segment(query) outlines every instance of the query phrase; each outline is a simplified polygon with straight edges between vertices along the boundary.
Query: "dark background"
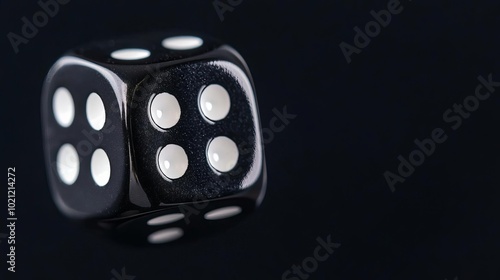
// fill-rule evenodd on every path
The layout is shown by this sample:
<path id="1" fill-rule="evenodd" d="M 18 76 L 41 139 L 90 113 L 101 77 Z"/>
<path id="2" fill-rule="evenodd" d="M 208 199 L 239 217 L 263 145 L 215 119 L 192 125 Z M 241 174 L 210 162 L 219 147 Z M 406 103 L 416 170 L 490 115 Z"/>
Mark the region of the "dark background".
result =
<path id="1" fill-rule="evenodd" d="M 112 271 L 125 267 L 128 274 L 140 279 L 281 279 L 283 272 L 313 255 L 317 237 L 325 238 L 329 235 L 340 247 L 310 275 L 310 279 L 500 279 L 500 144 L 500 89 L 487 100 L 455 131 L 443 119 L 444 112 L 474 92 L 479 74 L 500 81 L 500 6 L 497 1 L 402 1 L 403 10 L 348 64 L 338 45 L 343 41 L 353 45 L 354 28 L 373 20 L 370 11 L 386 9 L 388 1 L 244 1 L 221 21 L 211 1 L 91 1 L 73 0 L 60 8 L 60 12 L 15 54 L 6 36 L 8 32 L 21 33 L 23 15 L 30 19 L 40 8 L 35 1 L 2 0 L 0 4 L 1 169 L 16 166 L 17 183 L 16 274 L 6 272 L 7 241 L 0 243 L 1 274 L 20 279 L 113 279 Z M 284 107 L 297 116 L 265 146 L 268 170 L 268 191 L 262 207 L 246 220 L 226 231 L 186 243 L 150 248 L 132 247 L 103 238 L 63 217 L 56 208 L 50 196 L 43 162 L 40 117 L 40 92 L 44 77 L 50 67 L 66 50 L 83 43 L 124 34 L 178 28 L 210 34 L 235 47 L 247 61 L 255 80 L 263 128 L 274 118 L 273 108 L 280 110 Z M 428 138 L 435 127 L 445 129 L 448 139 L 403 183 L 398 184 L 392 193 L 383 175 L 386 170 L 397 173 L 398 155 L 407 156 L 415 148 L 414 139 Z M 7 183 L 5 178 L 1 198 L 1 224 L 5 224 Z M 8 231 L 2 225 L 0 233 Z"/>

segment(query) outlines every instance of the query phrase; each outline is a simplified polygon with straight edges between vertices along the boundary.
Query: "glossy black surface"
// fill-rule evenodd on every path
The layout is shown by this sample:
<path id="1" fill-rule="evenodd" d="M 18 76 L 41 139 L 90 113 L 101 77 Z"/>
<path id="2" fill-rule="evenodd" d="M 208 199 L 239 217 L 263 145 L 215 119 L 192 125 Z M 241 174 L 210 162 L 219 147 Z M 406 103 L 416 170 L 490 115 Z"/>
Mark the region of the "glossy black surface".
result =
<path id="1" fill-rule="evenodd" d="M 187 34 L 182 32 L 157 32 L 153 33 L 131 34 L 127 36 L 101 41 L 93 42 L 71 50 L 66 54 L 77 56 L 99 64 L 118 65 L 149 65 L 164 62 L 169 62 L 192 58 L 214 50 L 223 45 L 220 42 L 206 35 L 191 33 Z M 195 36 L 203 40 L 203 44 L 199 47 L 191 49 L 181 50 L 169 49 L 162 46 L 162 40 L 169 38 L 177 37 L 179 36 Z M 150 51 L 151 55 L 147 58 L 135 60 L 125 60 L 115 59 L 110 55 L 114 50 L 137 48 Z"/>
<path id="2" fill-rule="evenodd" d="M 82 158 L 77 182 L 70 186 L 60 182 L 56 168 L 47 168 L 53 195 L 60 210 L 68 216 L 103 225 L 101 219 L 119 218 L 103 227 L 107 229 L 122 229 L 113 231 L 122 239 L 144 242 L 148 236 L 133 235 L 154 230 L 141 220 L 135 222 L 135 217 L 149 217 L 149 213 L 171 209 L 177 204 L 219 199 L 210 205 L 213 209 L 226 205 L 221 201 L 230 196 L 246 209 L 238 218 L 248 214 L 262 200 L 266 183 L 261 135 L 257 104 L 251 77 L 245 63 L 234 50 L 203 37 L 203 45 L 192 50 L 171 51 L 161 47 L 161 40 L 168 35 L 151 34 L 124 39 L 93 43 L 73 50 L 56 62 L 49 73 L 43 89 L 42 115 L 44 119 L 44 132 L 47 165 L 55 164 L 57 151 L 63 143 L 72 143 L 80 152 L 81 141 L 90 141 L 87 130 L 97 137 L 98 143 L 92 142 Z M 201 113 L 198 102 L 200 91 L 211 84 L 218 84 L 224 87 L 230 95 L 231 105 L 229 113 L 222 121 L 209 122 Z M 230 137 L 238 145 L 239 157 L 236 165 L 230 172 L 216 172 L 208 163 L 206 152 L 208 143 L 216 136 Z M 152 123 L 149 108 L 152 97 L 161 92 L 167 92 L 175 96 L 181 107 L 181 118 L 175 126 L 166 130 L 160 130 Z M 168 144 L 177 144 L 185 149 L 190 165 L 183 177 L 174 180 L 166 179 L 160 172 L 157 159 L 158 151 Z M 74 97 L 75 107 L 75 122 L 68 128 L 61 128 L 55 121 L 51 104 L 54 91 L 60 87 L 66 87 Z M 90 175 L 90 156 L 97 148 L 103 148 L 108 154 L 111 165 L 111 179 L 104 187 L 98 187 Z M 91 91 L 98 93 L 105 105 L 107 119 L 103 129 L 97 132 L 89 126 L 85 113 L 85 103 Z M 148 49 L 151 53 L 150 57 L 140 60 L 123 61 L 111 58 L 109 54 L 118 49 L 137 47 Z M 146 230 L 125 232 L 121 224 L 125 223 Z M 218 66 L 217 63 L 228 64 L 236 70 Z"/>
<path id="3" fill-rule="evenodd" d="M 148 78 L 141 84 L 139 89 L 131 100 L 130 119 L 130 129 L 133 155 L 138 179 L 148 194 L 163 203 L 189 202 L 195 197 L 200 197 L 208 199 L 220 197 L 235 193 L 251 185 L 243 185 L 243 181 L 248 175 L 252 165 L 262 161 L 262 155 L 257 155 L 256 145 L 262 145 L 256 141 L 256 133 L 260 133 L 254 126 L 254 119 L 249 99 L 254 97 L 252 92 L 246 92 L 233 75 L 224 69 L 205 61 L 181 64 L 163 69 Z M 216 172 L 209 165 L 206 155 L 207 146 L 212 139 L 219 136 L 226 136 L 233 140 L 239 148 L 239 158 L 236 167 L 227 173 Z M 207 121 L 200 111 L 198 99 L 203 89 L 212 84 L 218 84 L 224 87 L 230 95 L 231 105 L 228 115 L 220 121 Z M 149 105 L 153 97 L 164 91 L 176 97 L 180 105 L 181 115 L 179 122 L 173 127 L 165 130 L 158 129 L 152 122 L 150 118 Z M 189 166 L 184 176 L 175 180 L 167 180 L 158 172 L 157 159 L 158 150 L 168 144 L 175 144 L 183 147 L 187 154 L 189 161 Z"/>
<path id="4" fill-rule="evenodd" d="M 81 65 L 65 65 L 50 74 L 43 90 L 42 97 L 42 109 L 43 129 L 47 172 L 53 197 L 58 206 L 66 215 L 77 218 L 86 218 L 113 215 L 122 210 L 128 191 L 130 174 L 129 139 L 114 90 L 107 79 L 97 71 Z M 58 175 L 56 158 L 60 147 L 67 143 L 72 144 L 79 154 L 80 169 L 77 179 L 74 184 L 68 185 L 62 182 Z M 66 128 L 59 125 L 54 116 L 52 102 L 55 91 L 61 87 L 67 88 L 72 96 L 75 109 L 75 116 L 72 124 Z M 90 162 L 93 152 L 100 147 L 106 151 L 111 163 L 112 171 L 108 184 L 104 187 L 99 187 L 92 178 L 90 171 Z M 106 109 L 106 119 L 103 129 L 97 131 L 90 126 L 86 116 L 86 101 L 91 92 L 98 92 Z"/>

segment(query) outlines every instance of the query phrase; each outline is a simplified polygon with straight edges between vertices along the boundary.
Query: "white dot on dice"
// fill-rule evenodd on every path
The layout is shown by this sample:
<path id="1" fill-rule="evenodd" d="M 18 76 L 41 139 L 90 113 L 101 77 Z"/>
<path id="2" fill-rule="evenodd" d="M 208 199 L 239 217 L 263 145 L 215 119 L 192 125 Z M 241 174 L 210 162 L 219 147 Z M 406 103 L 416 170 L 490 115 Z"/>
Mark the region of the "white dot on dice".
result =
<path id="1" fill-rule="evenodd" d="M 151 118 L 156 125 L 163 129 L 167 129 L 172 127 L 177 124 L 179 120 L 181 115 L 181 111 L 180 106 L 176 98 L 172 95 L 168 93 L 160 93 L 154 97 L 151 103 L 149 113 Z"/>
<path id="2" fill-rule="evenodd" d="M 229 112 L 231 104 L 229 95 L 225 88 L 217 84 L 213 84 L 205 88 L 202 92 L 199 99 L 199 106 L 204 116 L 209 119 L 213 121 L 217 121 L 221 120 L 225 118 Z"/>
<path id="3" fill-rule="evenodd" d="M 170 229 L 166 229 L 155 232 L 148 236 L 148 241 L 153 244 L 158 244 L 170 242 L 178 239 L 183 236 L 184 232 L 181 228 L 168 228 Z"/>
<path id="4" fill-rule="evenodd" d="M 98 130 L 102 129 L 105 123 L 106 117 L 106 113 L 104 105 L 102 100 L 99 95 L 95 93 L 91 93 L 88 98 L 86 104 L 86 109 L 87 119 L 89 123 L 93 129 Z"/>
<path id="5" fill-rule="evenodd" d="M 229 207 L 225 207 L 213 210 L 209 212 L 204 215 L 204 218 L 208 220 L 217 220 L 224 219 L 235 216 L 241 213 L 242 211 L 241 207 L 237 206 L 227 206 Z"/>
<path id="6" fill-rule="evenodd" d="M 178 179 L 184 175 L 188 167 L 188 158 L 183 148 L 177 145 L 173 144 L 169 144 L 160 151 L 158 158 L 158 165 L 161 171 L 167 178 L 172 179 Z"/>
<path id="7" fill-rule="evenodd" d="M 72 123 L 74 118 L 75 112 L 75 108 L 72 96 L 68 89 L 61 87 L 56 90 L 54 94 L 53 99 L 52 105 L 55 118 L 59 125 L 63 127 L 69 127 Z"/>
<path id="8" fill-rule="evenodd" d="M 109 159 L 106 153 L 103 149 L 97 149 L 93 154 L 91 160 L 91 171 L 92 177 L 96 184 L 101 187 L 105 186 L 109 181 L 111 173 L 111 168 Z"/>
<path id="9" fill-rule="evenodd" d="M 171 223 L 178 221 L 184 218 L 184 214 L 180 213 L 172 213 L 174 214 L 169 214 L 160 216 L 152 219 L 147 222 L 148 225 L 153 226 L 165 225 Z"/>
<path id="10" fill-rule="evenodd" d="M 64 144 L 59 150 L 57 154 L 57 160 L 56 158 L 57 166 L 57 172 L 60 178 L 64 183 L 68 185 L 72 185 L 76 180 L 78 176 L 80 168 L 80 163 L 78 154 L 75 148 L 70 144 Z"/>
<path id="11" fill-rule="evenodd" d="M 118 60 L 138 60 L 146 58 L 150 56 L 151 55 L 150 51 L 144 49 L 134 48 L 128 48 L 130 49 L 125 49 L 117 50 L 111 53 L 111 57 Z"/>
<path id="12" fill-rule="evenodd" d="M 228 172 L 234 168 L 238 160 L 239 156 L 239 152 L 237 146 L 234 141 L 227 137 L 223 136 L 220 136 L 215 138 L 209 143 L 207 151 L 207 157 L 209 162 L 212 167 L 218 171 L 223 172 Z"/>
<path id="13" fill-rule="evenodd" d="M 176 36 L 178 37 L 173 37 L 167 38 L 162 41 L 162 46 L 168 49 L 175 50 L 185 50 L 194 49 L 199 47 L 203 44 L 203 40 L 201 38 L 193 36 Z"/>

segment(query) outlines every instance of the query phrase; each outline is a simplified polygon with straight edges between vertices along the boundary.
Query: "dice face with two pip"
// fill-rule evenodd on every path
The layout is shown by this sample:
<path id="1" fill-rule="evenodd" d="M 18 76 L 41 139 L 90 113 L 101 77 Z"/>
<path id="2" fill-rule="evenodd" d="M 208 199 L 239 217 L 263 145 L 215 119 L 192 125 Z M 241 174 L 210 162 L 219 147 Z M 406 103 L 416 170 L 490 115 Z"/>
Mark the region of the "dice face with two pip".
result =
<path id="1" fill-rule="evenodd" d="M 253 211 L 263 199 L 266 185 L 266 170 L 258 108 L 250 72 L 241 56 L 229 46 L 207 37 L 187 35 L 155 33 L 93 43 L 71 50 L 57 61 L 48 72 L 42 91 L 42 121 L 48 180 L 55 203 L 66 216 L 106 229 L 112 235 L 130 242 L 144 244 L 166 243 L 184 237 L 204 234 L 233 224 Z"/>

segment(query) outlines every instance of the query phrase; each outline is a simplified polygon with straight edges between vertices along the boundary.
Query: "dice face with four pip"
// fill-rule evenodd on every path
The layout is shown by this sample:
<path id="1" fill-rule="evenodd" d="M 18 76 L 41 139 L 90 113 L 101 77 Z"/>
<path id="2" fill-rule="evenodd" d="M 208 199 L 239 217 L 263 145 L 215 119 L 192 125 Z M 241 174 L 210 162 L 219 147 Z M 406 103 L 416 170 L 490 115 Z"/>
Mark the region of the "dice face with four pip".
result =
<path id="1" fill-rule="evenodd" d="M 119 236 L 138 243 L 163 243 L 187 235 L 199 234 L 236 221 L 252 211 L 262 201 L 266 184 L 265 163 L 257 104 L 250 72 L 240 55 L 232 48 L 207 37 L 165 34 L 148 34 L 121 39 L 92 43 L 70 51 L 56 62 L 48 73 L 42 92 L 42 115 L 45 153 L 48 177 L 53 197 L 59 209 L 69 217 L 92 222 Z"/>

